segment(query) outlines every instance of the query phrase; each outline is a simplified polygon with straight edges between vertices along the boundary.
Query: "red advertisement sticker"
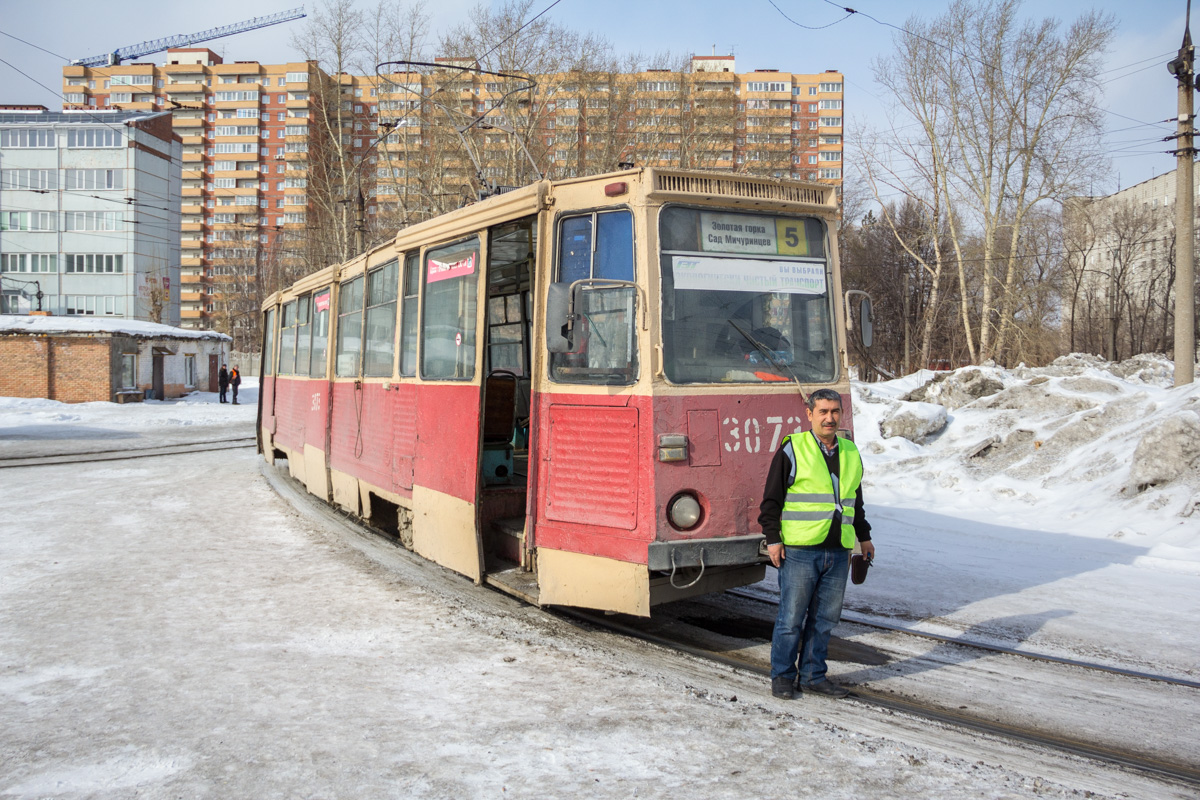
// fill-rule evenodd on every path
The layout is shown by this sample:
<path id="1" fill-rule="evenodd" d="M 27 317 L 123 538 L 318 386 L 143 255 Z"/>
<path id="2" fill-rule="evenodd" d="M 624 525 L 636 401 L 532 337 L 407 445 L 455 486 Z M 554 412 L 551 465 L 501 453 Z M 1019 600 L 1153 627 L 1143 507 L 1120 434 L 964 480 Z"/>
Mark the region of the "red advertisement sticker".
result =
<path id="1" fill-rule="evenodd" d="M 330 302 L 330 294 L 327 292 L 315 297 L 314 300 L 315 308 L 317 312 L 323 312 L 328 310 Z"/>
<path id="2" fill-rule="evenodd" d="M 472 253 L 462 260 L 451 262 L 443 262 L 430 258 L 427 263 L 427 283 L 474 274 L 476 253 Z"/>

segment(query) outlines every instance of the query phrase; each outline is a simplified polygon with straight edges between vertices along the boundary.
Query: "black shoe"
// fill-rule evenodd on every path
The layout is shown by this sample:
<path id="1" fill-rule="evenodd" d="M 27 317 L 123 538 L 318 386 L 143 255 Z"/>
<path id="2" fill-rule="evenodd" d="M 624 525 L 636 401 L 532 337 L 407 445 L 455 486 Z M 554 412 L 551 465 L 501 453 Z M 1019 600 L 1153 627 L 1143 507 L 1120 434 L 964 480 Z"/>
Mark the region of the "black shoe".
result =
<path id="1" fill-rule="evenodd" d="M 787 678 L 777 677 L 772 679 L 772 694 L 776 697 L 786 699 L 792 699 L 795 695 L 795 684 L 793 679 Z"/>
<path id="2" fill-rule="evenodd" d="M 827 696 L 833 698 L 845 698 L 849 693 L 848 689 L 828 679 L 823 679 L 815 683 L 809 684 L 805 684 L 801 687 L 803 691 L 815 694 Z"/>
<path id="3" fill-rule="evenodd" d="M 239 401 L 234 400 L 233 402 L 232 400 L 232 404 L 240 404 Z"/>

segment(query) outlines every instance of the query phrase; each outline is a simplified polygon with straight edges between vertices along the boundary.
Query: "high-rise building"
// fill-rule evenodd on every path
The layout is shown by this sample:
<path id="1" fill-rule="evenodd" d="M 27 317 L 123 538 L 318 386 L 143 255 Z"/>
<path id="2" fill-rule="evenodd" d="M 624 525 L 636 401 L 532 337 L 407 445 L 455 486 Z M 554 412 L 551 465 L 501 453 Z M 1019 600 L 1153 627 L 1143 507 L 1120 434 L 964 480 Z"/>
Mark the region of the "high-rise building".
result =
<path id="1" fill-rule="evenodd" d="M 0 309 L 9 314 L 41 310 L 56 314 L 118 317 L 179 325 L 181 142 L 173 132 L 171 114 L 161 111 L 81 111 L 51 112 L 40 106 L 0 107 Z"/>
<path id="2" fill-rule="evenodd" d="M 266 66 L 252 61 L 225 63 L 209 49 L 170 49 L 164 65 L 136 63 L 107 67 L 64 66 L 64 97 L 85 108 L 170 109 L 183 140 L 183 326 L 218 328 L 234 334 L 234 350 L 255 346 L 258 298 L 304 273 L 351 256 L 360 241 L 368 245 L 402 226 L 457 207 L 485 192 L 523 184 L 542 176 L 558 178 L 612 171 L 626 165 L 662 165 L 717 169 L 842 184 L 843 78 L 837 71 L 803 75 L 766 69 L 737 74 L 733 56 L 696 56 L 686 71 L 651 70 L 637 73 L 571 72 L 517 78 L 474 72 L 471 60 L 438 59 L 439 67 L 419 73 L 376 75 L 327 74 L 313 61 Z"/>

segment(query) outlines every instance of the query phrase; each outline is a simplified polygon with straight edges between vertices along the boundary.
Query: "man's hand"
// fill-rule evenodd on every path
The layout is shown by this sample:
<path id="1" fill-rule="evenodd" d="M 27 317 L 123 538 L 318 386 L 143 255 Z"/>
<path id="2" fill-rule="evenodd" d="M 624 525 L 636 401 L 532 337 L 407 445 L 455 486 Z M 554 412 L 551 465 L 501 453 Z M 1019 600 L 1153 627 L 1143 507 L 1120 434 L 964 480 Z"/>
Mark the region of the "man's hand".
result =
<path id="1" fill-rule="evenodd" d="M 786 557 L 783 543 L 768 545 L 767 550 L 769 559 L 774 567 L 779 568 L 782 562 Z"/>
<path id="2" fill-rule="evenodd" d="M 869 560 L 873 560 L 875 548 L 871 540 L 859 542 L 860 549 L 863 556 Z"/>

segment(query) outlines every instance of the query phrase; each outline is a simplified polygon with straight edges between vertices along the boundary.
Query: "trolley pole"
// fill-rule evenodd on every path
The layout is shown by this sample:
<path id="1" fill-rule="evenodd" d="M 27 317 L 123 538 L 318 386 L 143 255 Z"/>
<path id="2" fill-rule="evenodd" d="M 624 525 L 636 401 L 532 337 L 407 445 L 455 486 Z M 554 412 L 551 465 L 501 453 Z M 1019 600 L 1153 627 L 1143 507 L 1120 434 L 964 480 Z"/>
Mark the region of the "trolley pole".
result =
<path id="1" fill-rule="evenodd" d="M 1194 50 L 1190 36 L 1190 0 L 1189 0 L 1183 42 L 1176 58 L 1168 64 L 1168 69 L 1178 80 L 1178 91 L 1176 197 L 1176 248 L 1177 258 L 1175 288 L 1176 299 L 1175 306 L 1174 354 L 1175 358 L 1174 383 L 1176 387 L 1191 384 L 1194 380 L 1195 349 L 1194 252 L 1194 138 L 1193 119 L 1195 82 L 1194 63 Z"/>

